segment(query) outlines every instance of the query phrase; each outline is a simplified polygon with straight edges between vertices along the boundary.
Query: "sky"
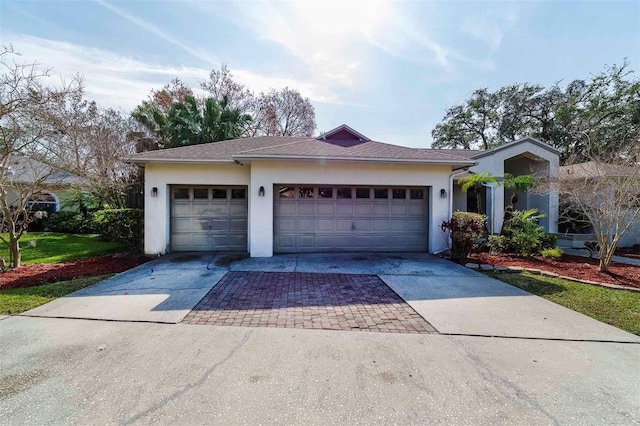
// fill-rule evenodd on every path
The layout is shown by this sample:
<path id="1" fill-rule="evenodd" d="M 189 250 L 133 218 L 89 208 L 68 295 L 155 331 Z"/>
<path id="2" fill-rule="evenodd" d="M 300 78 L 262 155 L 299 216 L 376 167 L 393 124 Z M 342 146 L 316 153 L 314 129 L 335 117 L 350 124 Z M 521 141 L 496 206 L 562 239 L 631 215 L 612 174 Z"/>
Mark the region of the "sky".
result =
<path id="1" fill-rule="evenodd" d="M 292 87 L 311 99 L 315 108 L 318 134 L 345 123 L 374 140 L 414 147 L 429 147 L 432 129 L 442 119 L 447 108 L 463 101 L 476 89 L 486 87 L 493 90 L 509 84 L 527 82 L 545 85 L 587 78 L 612 64 L 621 64 L 626 57 L 632 69 L 640 71 L 640 1 L 513 1 L 493 2 L 467 1 L 294 1 L 22 1 L 0 0 L 0 44 L 11 45 L 22 54 L 21 61 L 35 61 L 52 69 L 52 73 L 67 79 L 79 72 L 84 78 L 89 97 L 102 105 L 129 111 L 147 97 L 152 88 L 160 88 L 176 76 L 194 88 L 215 69 L 225 62 L 237 80 L 256 92 Z"/>

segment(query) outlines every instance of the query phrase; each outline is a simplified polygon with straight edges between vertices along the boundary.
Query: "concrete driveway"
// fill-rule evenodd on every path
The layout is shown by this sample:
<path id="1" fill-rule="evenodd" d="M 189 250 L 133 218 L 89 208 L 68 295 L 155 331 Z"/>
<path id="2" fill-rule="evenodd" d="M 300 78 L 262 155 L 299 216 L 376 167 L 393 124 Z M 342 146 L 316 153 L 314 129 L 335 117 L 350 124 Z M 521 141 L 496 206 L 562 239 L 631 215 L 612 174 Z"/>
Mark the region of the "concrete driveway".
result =
<path id="1" fill-rule="evenodd" d="M 204 254 L 175 254 L 156 259 L 131 270 L 27 312 L 25 316 L 173 323 L 179 323 L 217 283 L 230 271 L 286 272 L 376 275 L 392 289 L 441 334 L 623 342 L 640 342 L 639 337 L 613 327 L 451 262 L 426 254 L 351 254 L 314 254 L 277 256 L 270 258 L 249 258 L 229 263 L 226 255 Z"/>
<path id="2" fill-rule="evenodd" d="M 639 338 L 452 263 L 425 255 L 346 255 L 282 256 L 269 259 L 246 259 L 226 266 L 220 257 L 183 255 L 162 258 L 17 317 L 0 318 L 0 424 L 303 424 L 612 424 L 640 424 L 640 342 Z M 228 271 L 267 271 L 307 273 L 376 274 L 441 334 L 399 334 L 283 328 L 161 324 L 180 321 Z"/>

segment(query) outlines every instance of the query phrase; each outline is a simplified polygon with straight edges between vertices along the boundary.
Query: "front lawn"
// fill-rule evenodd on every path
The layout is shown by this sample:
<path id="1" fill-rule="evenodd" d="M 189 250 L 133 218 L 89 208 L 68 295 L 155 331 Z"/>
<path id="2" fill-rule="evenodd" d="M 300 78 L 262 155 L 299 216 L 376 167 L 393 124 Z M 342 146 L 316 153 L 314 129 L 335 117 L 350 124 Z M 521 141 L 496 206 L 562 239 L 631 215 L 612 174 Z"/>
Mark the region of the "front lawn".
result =
<path id="1" fill-rule="evenodd" d="M 497 279 L 561 305 L 634 334 L 640 335 L 640 292 L 635 292 L 611 289 L 528 273 L 502 273 L 492 272 L 487 274 Z"/>
<path id="2" fill-rule="evenodd" d="M 6 290 L 0 290 L 0 315 L 14 315 L 34 308 L 70 293 L 98 282 L 112 276 L 111 274 L 97 276 L 87 277 L 55 283 L 25 288 L 21 288 Z"/>
<path id="3" fill-rule="evenodd" d="M 120 244 L 101 240 L 100 235 L 89 235 L 54 233 L 26 233 L 20 240 L 20 244 L 23 264 L 42 263 L 56 263 L 84 259 L 116 253 L 123 250 Z M 3 243 L 0 252 L 0 256 L 8 260 L 9 255 L 7 246 Z"/>

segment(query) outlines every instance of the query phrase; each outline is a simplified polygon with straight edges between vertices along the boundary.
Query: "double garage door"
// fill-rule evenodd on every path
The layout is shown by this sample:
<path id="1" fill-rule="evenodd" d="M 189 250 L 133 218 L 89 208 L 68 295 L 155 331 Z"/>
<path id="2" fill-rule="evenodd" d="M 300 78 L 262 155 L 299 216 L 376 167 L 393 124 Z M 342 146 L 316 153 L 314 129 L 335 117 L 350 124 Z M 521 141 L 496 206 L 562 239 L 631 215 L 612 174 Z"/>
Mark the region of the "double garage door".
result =
<path id="1" fill-rule="evenodd" d="M 195 187 L 179 186 L 171 186 L 171 248 L 175 251 L 247 251 L 247 220 L 248 212 L 246 187 L 199 186 Z"/>
<path id="2" fill-rule="evenodd" d="M 424 187 L 371 187 L 276 185 L 274 189 L 274 251 L 281 253 L 325 252 L 340 251 L 372 251 L 425 252 L 428 247 L 428 190 Z"/>

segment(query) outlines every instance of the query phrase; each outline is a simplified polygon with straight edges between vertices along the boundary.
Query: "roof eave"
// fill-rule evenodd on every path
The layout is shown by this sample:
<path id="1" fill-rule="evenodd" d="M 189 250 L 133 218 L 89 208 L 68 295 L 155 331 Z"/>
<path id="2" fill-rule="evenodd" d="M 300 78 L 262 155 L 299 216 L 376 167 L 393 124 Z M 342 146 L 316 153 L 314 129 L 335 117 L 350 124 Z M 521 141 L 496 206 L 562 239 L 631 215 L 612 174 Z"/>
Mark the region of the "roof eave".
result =
<path id="1" fill-rule="evenodd" d="M 207 159 L 196 159 L 152 158 L 130 158 L 125 160 L 126 163 L 135 164 L 140 164 L 140 165 L 156 163 L 167 164 L 232 164 L 236 164 L 235 160 Z"/>
<path id="2" fill-rule="evenodd" d="M 521 139 L 507 143 L 491 149 L 483 151 L 481 151 L 477 154 L 472 156 L 473 159 L 477 159 L 489 156 L 495 153 L 509 148 L 520 144 L 526 142 L 530 142 L 540 147 L 557 155 L 558 155 L 562 152 L 560 150 L 550 145 L 535 138 L 531 137 L 526 137 Z"/>
<path id="3" fill-rule="evenodd" d="M 306 156 L 276 155 L 249 156 L 237 155 L 232 157 L 237 161 L 241 161 L 270 160 L 299 161 L 323 162 L 327 161 L 344 162 L 362 162 L 375 163 L 400 164 L 442 165 L 471 166 L 477 165 L 477 162 L 472 160 L 437 160 L 415 159 L 382 158 L 350 157 L 328 157 Z"/>

